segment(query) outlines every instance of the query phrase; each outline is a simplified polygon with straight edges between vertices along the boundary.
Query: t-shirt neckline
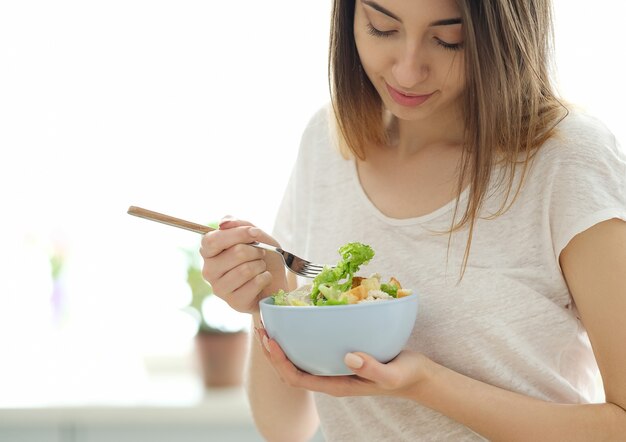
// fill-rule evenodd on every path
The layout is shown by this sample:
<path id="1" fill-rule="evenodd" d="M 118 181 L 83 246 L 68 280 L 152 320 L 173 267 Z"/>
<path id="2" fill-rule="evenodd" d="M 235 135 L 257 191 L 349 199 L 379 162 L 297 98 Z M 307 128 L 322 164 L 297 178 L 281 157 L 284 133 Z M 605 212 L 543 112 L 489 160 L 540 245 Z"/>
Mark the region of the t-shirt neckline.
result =
<path id="1" fill-rule="evenodd" d="M 359 197 L 369 211 L 382 221 L 390 225 L 399 226 L 423 224 L 454 210 L 457 199 L 455 198 L 442 206 L 429 213 L 417 217 L 403 218 L 396 218 L 388 216 L 379 210 L 367 195 L 361 184 L 357 166 L 356 159 L 351 159 L 351 172 L 353 184 Z M 462 207 L 462 203 L 466 201 L 469 191 L 469 186 L 466 186 L 459 198 L 459 206 Z"/>

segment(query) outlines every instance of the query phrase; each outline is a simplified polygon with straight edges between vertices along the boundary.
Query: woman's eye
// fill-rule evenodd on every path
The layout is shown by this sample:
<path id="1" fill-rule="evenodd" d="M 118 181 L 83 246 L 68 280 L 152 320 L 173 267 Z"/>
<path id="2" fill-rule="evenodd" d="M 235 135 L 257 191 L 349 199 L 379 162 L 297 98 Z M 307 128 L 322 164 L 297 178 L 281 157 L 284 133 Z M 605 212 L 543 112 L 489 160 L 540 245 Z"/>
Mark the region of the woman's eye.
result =
<path id="1" fill-rule="evenodd" d="M 449 43 L 438 38 L 434 38 L 437 44 L 445 49 L 455 51 L 462 49 L 463 45 L 462 43 Z"/>
<path id="2" fill-rule="evenodd" d="M 367 28 L 369 34 L 374 36 L 377 37 L 388 37 L 392 35 L 395 31 L 391 30 L 392 31 L 382 31 L 377 29 L 370 23 L 368 23 Z"/>

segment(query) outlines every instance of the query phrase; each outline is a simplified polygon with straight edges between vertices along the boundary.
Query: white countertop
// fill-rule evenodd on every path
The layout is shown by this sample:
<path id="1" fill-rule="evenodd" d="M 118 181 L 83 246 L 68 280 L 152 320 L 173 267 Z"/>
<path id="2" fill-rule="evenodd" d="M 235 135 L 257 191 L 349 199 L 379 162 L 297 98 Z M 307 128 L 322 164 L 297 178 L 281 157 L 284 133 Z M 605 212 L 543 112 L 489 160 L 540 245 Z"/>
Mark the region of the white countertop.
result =
<path id="1" fill-rule="evenodd" d="M 130 386 L 122 385 L 117 389 L 109 385 L 107 389 L 97 388 L 94 380 L 94 389 L 72 389 L 66 386 L 55 391 L 48 391 L 25 388 L 5 391 L 0 396 L 0 426 L 11 426 L 39 424 L 43 425 L 63 423 L 84 424 L 159 424 L 240 425 L 249 426 L 253 425 L 246 396 L 243 387 L 205 390 L 200 383 L 199 378 L 188 373 L 155 376 Z"/>
<path id="2" fill-rule="evenodd" d="M 53 375 L 0 377 L 0 441 L 53 442 L 99 442 L 104 441 L 141 442 L 226 440 L 236 442 L 258 442 L 263 440 L 254 425 L 244 387 L 205 390 L 197 373 L 190 369 L 174 365 L 169 369 L 146 371 L 119 370 L 111 374 L 109 369 L 96 374 L 73 371 L 61 377 L 62 371 L 55 371 Z M 319 431 L 311 441 L 324 441 Z M 105 371 L 109 373 L 108 379 L 101 379 Z"/>
<path id="3" fill-rule="evenodd" d="M 43 425 L 54 425 L 68 423 L 79 425 L 122 425 L 126 424 L 141 425 L 145 424 L 156 425 L 188 424 L 211 425 L 240 425 L 249 426 L 253 425 L 244 393 L 241 389 L 230 389 L 221 391 L 208 391 L 205 397 L 200 401 L 187 404 L 170 405 L 162 404 L 127 404 L 77 405 L 73 406 L 49 404 L 45 406 L 26 406 L 11 408 L 0 408 L 0 426 Z"/>

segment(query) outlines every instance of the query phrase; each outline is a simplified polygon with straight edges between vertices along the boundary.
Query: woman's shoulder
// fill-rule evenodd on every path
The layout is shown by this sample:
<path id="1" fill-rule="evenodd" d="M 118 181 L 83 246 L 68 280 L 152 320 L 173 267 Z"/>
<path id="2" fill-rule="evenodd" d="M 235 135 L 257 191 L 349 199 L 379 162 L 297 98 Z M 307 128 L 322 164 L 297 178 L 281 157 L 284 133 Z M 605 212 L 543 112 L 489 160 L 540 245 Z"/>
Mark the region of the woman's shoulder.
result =
<path id="1" fill-rule="evenodd" d="M 552 136 L 538 150 L 533 157 L 529 176 L 531 180 L 541 184 L 545 182 L 579 184 L 584 182 L 620 186 L 626 185 L 626 155 L 612 132 L 605 123 L 592 114 L 581 109 L 571 108 L 566 116 L 558 123 Z"/>
<path id="2" fill-rule="evenodd" d="M 330 135 L 331 125 L 332 106 L 328 103 L 317 108 L 309 118 L 304 132 L 304 136 L 312 136 L 317 137 Z"/>
<path id="3" fill-rule="evenodd" d="M 313 158 L 325 158 L 329 156 L 334 158 L 334 154 L 338 153 L 338 147 L 332 107 L 329 103 L 316 109 L 309 119 L 302 134 L 300 146 L 300 156 L 306 157 L 307 161 Z"/>
<path id="4" fill-rule="evenodd" d="M 577 108 L 570 108 L 568 113 L 556 126 L 553 134 L 534 154 L 530 171 L 530 179 L 542 181 L 551 177 L 550 179 L 573 181 L 579 180 L 583 181 L 585 177 L 595 176 L 598 180 L 617 181 L 623 182 L 626 171 L 626 155 L 608 126 L 593 114 Z"/>
<path id="5" fill-rule="evenodd" d="M 556 259 L 574 236 L 599 222 L 615 217 L 623 217 L 626 209 L 626 157 L 615 137 L 606 124 L 595 116 L 586 111 L 573 108 L 558 124 L 554 134 L 538 151 L 532 161 L 531 169 L 526 181 L 525 202 L 534 212 L 548 220 Z"/>
<path id="6" fill-rule="evenodd" d="M 596 116 L 580 108 L 570 107 L 565 117 L 559 121 L 551 138 L 539 150 L 538 154 L 546 160 L 551 160 L 560 162 L 613 161 L 611 160 L 624 161 L 624 153 L 615 136 L 605 123 Z"/>

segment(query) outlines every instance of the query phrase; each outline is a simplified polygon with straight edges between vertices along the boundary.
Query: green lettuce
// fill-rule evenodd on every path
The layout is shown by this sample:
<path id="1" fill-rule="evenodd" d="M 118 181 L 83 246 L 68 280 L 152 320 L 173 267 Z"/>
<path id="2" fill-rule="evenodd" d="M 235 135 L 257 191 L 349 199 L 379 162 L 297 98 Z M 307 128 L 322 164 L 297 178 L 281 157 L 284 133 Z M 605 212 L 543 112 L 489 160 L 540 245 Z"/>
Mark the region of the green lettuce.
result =
<path id="1" fill-rule="evenodd" d="M 275 305 L 288 305 L 288 301 L 287 296 L 289 294 L 282 289 L 278 289 L 280 290 L 276 293 L 272 295 L 273 300 Z"/>
<path id="2" fill-rule="evenodd" d="M 338 251 L 342 258 L 335 267 L 326 266 L 320 274 L 313 279 L 311 298 L 312 302 L 316 305 L 339 305 L 348 303 L 348 298 L 340 295 L 351 288 L 353 277 L 359 269 L 361 265 L 367 264 L 374 256 L 374 250 L 368 245 L 356 242 L 352 242 L 344 245 Z"/>
<path id="3" fill-rule="evenodd" d="M 398 289 L 399 288 L 394 285 L 383 283 L 382 282 L 380 289 L 385 292 L 391 296 L 395 298 L 397 298 L 397 293 Z"/>

